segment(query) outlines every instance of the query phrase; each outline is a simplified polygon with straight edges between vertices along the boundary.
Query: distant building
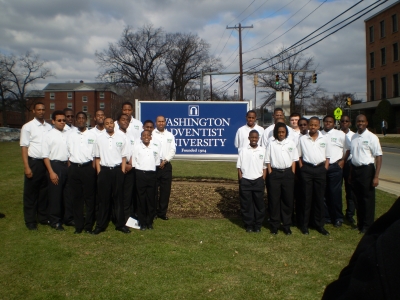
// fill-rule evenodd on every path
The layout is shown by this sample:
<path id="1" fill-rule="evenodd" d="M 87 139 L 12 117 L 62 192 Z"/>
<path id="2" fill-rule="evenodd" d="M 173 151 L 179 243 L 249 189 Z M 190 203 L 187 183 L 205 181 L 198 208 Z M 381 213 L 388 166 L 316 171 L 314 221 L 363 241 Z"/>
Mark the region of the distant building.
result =
<path id="1" fill-rule="evenodd" d="M 361 112 L 371 116 L 382 99 L 387 99 L 391 103 L 396 115 L 396 126 L 398 131 L 400 131 L 400 56 L 399 48 L 400 44 L 399 22 L 400 12 L 400 1 L 391 5 L 365 20 L 366 48 L 366 63 L 367 68 L 366 72 L 367 82 L 367 102 L 356 104 L 351 107 L 352 111 Z"/>

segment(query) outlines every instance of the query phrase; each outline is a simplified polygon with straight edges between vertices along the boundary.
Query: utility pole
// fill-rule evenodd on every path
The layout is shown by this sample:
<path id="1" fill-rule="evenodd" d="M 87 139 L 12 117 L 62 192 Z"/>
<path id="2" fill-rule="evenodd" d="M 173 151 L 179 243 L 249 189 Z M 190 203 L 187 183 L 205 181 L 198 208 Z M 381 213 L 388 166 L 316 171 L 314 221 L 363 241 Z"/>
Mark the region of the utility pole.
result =
<path id="1" fill-rule="evenodd" d="M 212 76 L 210 73 L 209 77 L 210 75 L 210 101 L 214 101 L 213 100 L 212 91 L 213 93 L 212 86 Z"/>
<path id="2" fill-rule="evenodd" d="M 253 28 L 253 25 L 249 26 L 241 26 L 241 23 L 239 23 L 239 26 L 229 27 L 227 25 L 226 29 L 238 29 L 239 35 L 239 68 L 240 72 L 239 79 L 239 87 L 240 85 L 239 94 L 239 100 L 242 101 L 243 101 L 243 74 L 242 55 L 242 44 L 241 33 L 242 29 Z"/>

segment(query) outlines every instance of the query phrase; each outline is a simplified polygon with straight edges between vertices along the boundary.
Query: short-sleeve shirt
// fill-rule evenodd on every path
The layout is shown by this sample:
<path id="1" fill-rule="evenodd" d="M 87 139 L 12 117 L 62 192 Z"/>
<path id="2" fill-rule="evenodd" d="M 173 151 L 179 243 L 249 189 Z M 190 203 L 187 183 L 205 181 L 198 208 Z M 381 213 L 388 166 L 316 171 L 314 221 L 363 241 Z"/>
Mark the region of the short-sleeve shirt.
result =
<path id="1" fill-rule="evenodd" d="M 238 155 L 237 168 L 241 170 L 242 174 L 242 177 L 246 179 L 253 180 L 257 179 L 263 176 L 263 171 L 266 167 L 265 162 L 264 164 L 265 158 L 265 148 L 261 146 L 257 146 L 257 148 L 253 148 L 249 145 L 246 147 L 242 147 Z"/>
<path id="2" fill-rule="evenodd" d="M 288 139 L 285 139 L 281 141 L 275 139 L 271 140 L 267 147 L 266 152 L 265 159 L 265 163 L 270 164 L 272 168 L 281 169 L 285 169 L 291 167 L 293 162 L 298 161 L 299 157 L 297 147 L 293 141 Z"/>
<path id="3" fill-rule="evenodd" d="M 163 130 L 165 131 L 161 132 L 157 129 L 155 129 L 152 134 L 152 137 L 154 137 L 160 142 L 161 146 L 161 150 L 160 159 L 169 161 L 172 160 L 175 155 L 176 151 L 176 147 L 174 135 L 170 132 L 165 129 Z"/>
<path id="4" fill-rule="evenodd" d="M 378 137 L 367 129 L 361 134 L 357 132 L 352 136 L 351 144 L 352 164 L 355 166 L 359 166 L 371 164 L 375 163 L 375 157 L 382 155 L 382 151 L 380 143 Z"/>
<path id="5" fill-rule="evenodd" d="M 137 170 L 148 171 L 155 171 L 157 165 L 159 165 L 160 158 L 159 157 L 159 147 L 152 143 L 147 146 L 140 141 L 140 143 L 137 143 L 133 148 L 132 164 Z"/>
<path id="6" fill-rule="evenodd" d="M 349 141 L 350 140 L 346 139 L 346 135 L 343 131 L 335 129 L 331 129 L 331 130 L 327 132 L 323 129 L 321 132 L 325 137 L 327 140 L 331 155 L 330 160 L 330 164 L 332 164 L 338 161 L 343 158 L 344 153 L 348 150 L 350 150 L 350 146 Z"/>
<path id="7" fill-rule="evenodd" d="M 329 148 L 327 146 L 327 141 L 325 137 L 318 130 L 318 136 L 314 141 L 308 133 L 300 137 L 298 145 L 298 151 L 299 157 L 302 157 L 303 161 L 310 164 L 317 165 L 326 161 L 326 158 L 330 158 Z"/>
<path id="8" fill-rule="evenodd" d="M 122 158 L 129 155 L 128 150 L 126 146 L 127 142 L 126 136 L 118 131 L 114 131 L 113 135 L 108 134 L 107 132 L 103 134 L 99 135 L 97 140 L 96 149 L 95 153 L 96 157 L 100 158 L 100 166 L 113 167 L 122 163 Z"/>
<path id="9" fill-rule="evenodd" d="M 97 140 L 97 135 L 91 130 L 86 129 L 84 132 L 78 131 L 80 130 L 75 130 L 68 134 L 67 141 L 67 145 L 70 156 L 69 160 L 73 163 L 77 163 L 79 164 L 88 162 L 93 160 L 95 147 Z"/>
<path id="10" fill-rule="evenodd" d="M 67 161 L 69 158 L 69 154 L 67 146 L 67 140 L 68 132 L 64 129 L 61 131 L 55 128 L 51 129 L 44 137 L 42 145 L 42 152 L 43 158 L 48 158 L 51 160 Z"/>
<path id="11" fill-rule="evenodd" d="M 20 139 L 20 147 L 28 147 L 28 156 L 35 158 L 43 158 L 42 151 L 42 145 L 43 137 L 48 131 L 52 130 L 52 126 L 45 122 L 43 124 L 35 118 L 24 125 L 21 130 Z"/>
<path id="12" fill-rule="evenodd" d="M 257 130 L 259 134 L 259 138 L 258 145 L 261 146 L 262 144 L 262 137 L 264 130 L 264 128 L 258 125 L 253 126 L 255 127 L 250 127 L 246 124 L 238 129 L 235 137 L 234 144 L 236 148 L 246 147 L 249 143 L 249 135 L 250 131 L 255 130 Z"/>

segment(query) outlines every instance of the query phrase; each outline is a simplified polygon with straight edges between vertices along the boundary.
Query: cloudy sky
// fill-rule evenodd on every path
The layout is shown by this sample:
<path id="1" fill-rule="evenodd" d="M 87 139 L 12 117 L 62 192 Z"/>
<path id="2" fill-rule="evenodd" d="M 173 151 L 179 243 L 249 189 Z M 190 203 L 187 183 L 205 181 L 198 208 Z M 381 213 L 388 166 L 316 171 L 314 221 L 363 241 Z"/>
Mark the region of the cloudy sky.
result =
<path id="1" fill-rule="evenodd" d="M 40 55 L 57 76 L 37 83 L 35 88 L 42 88 L 49 82 L 79 81 L 94 82 L 99 70 L 95 62 L 95 52 L 107 48 L 108 44 L 118 40 L 125 26 L 130 25 L 135 29 L 150 23 L 169 32 L 189 32 L 197 34 L 211 44 L 211 53 L 220 58 L 227 71 L 238 71 L 238 35 L 236 30 L 227 30 L 225 26 L 246 25 L 253 25 L 252 29 L 243 30 L 243 62 L 249 61 L 244 67 L 250 67 L 262 61 L 258 58 L 277 53 L 280 48 L 290 46 L 358 2 L 357 6 L 331 24 L 334 25 L 375 2 L 375 0 L 231 0 L 137 0 L 133 1 L 119 0 L 0 0 L 0 52 L 4 54 L 22 54 L 30 50 Z M 396 2 L 396 0 L 389 0 L 376 9 L 334 34 L 304 52 L 306 56 L 312 56 L 318 66 L 318 84 L 326 90 L 328 95 L 341 92 L 356 93 L 359 99 L 366 99 L 366 76 L 364 20 L 375 13 Z M 251 81 L 245 80 L 245 98 L 253 98 L 254 91 Z M 214 84 L 216 88 L 223 85 L 231 76 L 214 78 Z M 235 83 L 228 91 L 232 93 L 239 87 Z"/>

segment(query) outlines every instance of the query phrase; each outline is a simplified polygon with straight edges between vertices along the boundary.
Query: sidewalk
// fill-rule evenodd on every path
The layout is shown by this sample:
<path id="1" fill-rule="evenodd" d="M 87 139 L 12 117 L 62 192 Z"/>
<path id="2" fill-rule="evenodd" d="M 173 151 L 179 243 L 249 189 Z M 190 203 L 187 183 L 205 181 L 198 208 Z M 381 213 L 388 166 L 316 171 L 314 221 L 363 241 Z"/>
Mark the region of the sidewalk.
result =
<path id="1" fill-rule="evenodd" d="M 400 149 L 400 143 L 390 143 L 390 139 L 393 138 L 400 138 L 400 134 L 388 134 L 385 136 L 382 135 L 384 134 L 376 134 L 377 137 L 380 138 L 381 144 L 381 146 L 385 147 L 398 148 Z M 385 141 L 387 138 L 387 142 Z"/>

